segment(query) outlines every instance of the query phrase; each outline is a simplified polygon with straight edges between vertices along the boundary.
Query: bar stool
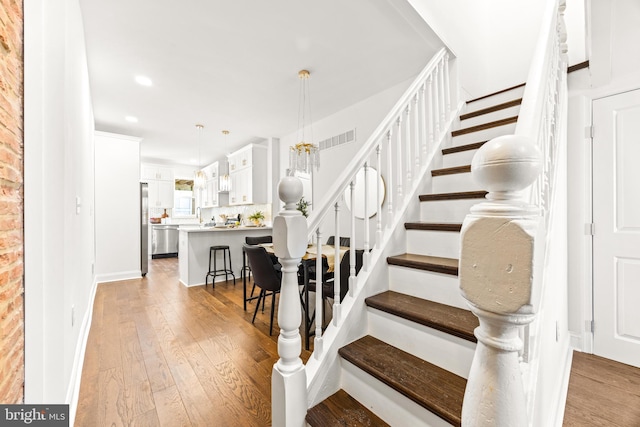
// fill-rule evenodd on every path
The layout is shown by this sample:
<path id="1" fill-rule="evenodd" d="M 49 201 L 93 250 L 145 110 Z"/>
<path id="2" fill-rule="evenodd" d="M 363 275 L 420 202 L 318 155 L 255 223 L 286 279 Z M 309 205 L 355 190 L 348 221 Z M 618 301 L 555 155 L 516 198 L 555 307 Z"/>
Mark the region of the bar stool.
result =
<path id="1" fill-rule="evenodd" d="M 235 276 L 232 270 L 231 257 L 230 253 L 230 249 L 228 245 L 216 245 L 210 247 L 209 266 L 208 268 L 209 270 L 205 278 L 205 286 L 207 286 L 209 277 L 212 276 L 212 286 L 215 287 L 215 276 L 225 274 L 225 281 L 228 280 L 229 273 L 233 278 L 234 284 L 235 286 Z M 223 268 L 218 270 L 217 265 L 217 252 L 222 250 L 224 261 Z M 212 271 L 211 266 L 212 256 L 213 258 L 213 269 Z M 227 267 L 227 256 L 228 254 L 229 264 L 227 269 Z"/>

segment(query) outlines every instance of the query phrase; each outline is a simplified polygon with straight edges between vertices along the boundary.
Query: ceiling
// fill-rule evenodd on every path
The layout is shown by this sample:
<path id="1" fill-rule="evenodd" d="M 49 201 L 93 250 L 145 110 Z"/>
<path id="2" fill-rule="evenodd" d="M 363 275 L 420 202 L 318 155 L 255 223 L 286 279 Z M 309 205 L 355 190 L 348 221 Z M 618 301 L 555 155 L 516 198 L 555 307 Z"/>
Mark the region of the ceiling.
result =
<path id="1" fill-rule="evenodd" d="M 311 72 L 310 88 L 311 112 L 316 121 L 416 75 L 442 44 L 428 26 L 404 0 L 273 0 L 187 0 L 179 2 L 163 0 L 80 0 L 84 22 L 92 99 L 97 130 L 142 137 L 141 156 L 143 161 L 205 165 L 248 143 L 289 134 L 296 131 L 299 89 L 298 70 L 307 69 Z M 140 85 L 133 79 L 139 75 L 148 76 L 154 84 L 149 87 Z M 138 117 L 138 123 L 126 122 L 125 115 Z M 205 125 L 200 137 L 194 125 L 198 123 Z M 222 129 L 231 131 L 225 141 Z"/>

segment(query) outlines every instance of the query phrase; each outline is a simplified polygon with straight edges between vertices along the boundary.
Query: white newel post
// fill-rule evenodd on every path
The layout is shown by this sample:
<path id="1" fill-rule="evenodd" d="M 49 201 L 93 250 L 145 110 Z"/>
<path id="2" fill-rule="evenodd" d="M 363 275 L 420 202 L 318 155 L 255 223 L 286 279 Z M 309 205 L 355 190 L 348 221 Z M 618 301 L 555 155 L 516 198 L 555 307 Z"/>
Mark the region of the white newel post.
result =
<path id="1" fill-rule="evenodd" d="M 518 329 L 533 321 L 538 310 L 540 287 L 538 283 L 542 260 L 539 255 L 544 243 L 542 221 L 538 208 L 521 199 L 521 191 L 534 182 L 540 173 L 542 160 L 533 140 L 523 136 L 508 135 L 492 139 L 480 149 L 472 161 L 472 175 L 489 193 L 486 201 L 473 207 L 465 219 L 461 232 L 460 285 L 462 293 L 474 314 L 479 318 L 480 324 L 475 333 L 478 341 L 466 387 L 462 412 L 462 427 L 516 427 L 529 425 L 525 393 L 517 354 L 522 347 Z"/>
<path id="2" fill-rule="evenodd" d="M 299 331 L 302 315 L 297 276 L 298 265 L 307 248 L 307 221 L 295 207 L 303 194 L 302 182 L 296 177 L 288 176 L 281 180 L 278 189 L 280 199 L 285 203 L 284 209 L 275 218 L 273 224 L 273 240 L 275 253 L 281 265 L 283 275 L 278 310 L 278 322 L 280 329 L 278 340 L 278 353 L 280 358 L 272 369 L 272 425 L 287 427 L 302 427 L 305 423 L 307 404 L 306 371 L 301 359 L 301 337 Z"/>

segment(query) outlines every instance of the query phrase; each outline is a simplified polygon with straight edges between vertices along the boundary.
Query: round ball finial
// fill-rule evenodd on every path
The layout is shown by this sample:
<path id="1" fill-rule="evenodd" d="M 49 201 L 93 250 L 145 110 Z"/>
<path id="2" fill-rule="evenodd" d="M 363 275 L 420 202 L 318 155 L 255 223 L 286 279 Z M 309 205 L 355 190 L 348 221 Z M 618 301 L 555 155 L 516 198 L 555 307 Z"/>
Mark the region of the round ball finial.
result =
<path id="1" fill-rule="evenodd" d="M 288 206 L 293 204 L 294 205 L 300 200 L 303 195 L 303 185 L 300 179 L 296 177 L 292 176 L 284 176 L 280 181 L 278 186 L 278 190 L 279 198 Z"/>
<path id="2" fill-rule="evenodd" d="M 534 182 L 540 173 L 542 164 L 542 160 L 540 152 L 534 141 L 529 137 L 514 135 L 505 135 L 493 139 L 483 145 L 474 156 L 471 167 L 473 178 L 486 190 L 490 192 L 510 192 L 523 190 Z"/>

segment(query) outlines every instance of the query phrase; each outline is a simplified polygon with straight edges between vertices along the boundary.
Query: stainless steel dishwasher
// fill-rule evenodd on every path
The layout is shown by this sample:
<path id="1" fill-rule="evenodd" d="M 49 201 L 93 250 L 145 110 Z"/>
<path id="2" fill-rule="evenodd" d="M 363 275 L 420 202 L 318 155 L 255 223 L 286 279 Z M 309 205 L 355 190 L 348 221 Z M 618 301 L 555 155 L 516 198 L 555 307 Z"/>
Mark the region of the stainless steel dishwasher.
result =
<path id="1" fill-rule="evenodd" d="M 179 225 L 167 224 L 154 224 L 152 231 L 152 258 L 177 257 L 178 255 L 178 231 Z"/>

